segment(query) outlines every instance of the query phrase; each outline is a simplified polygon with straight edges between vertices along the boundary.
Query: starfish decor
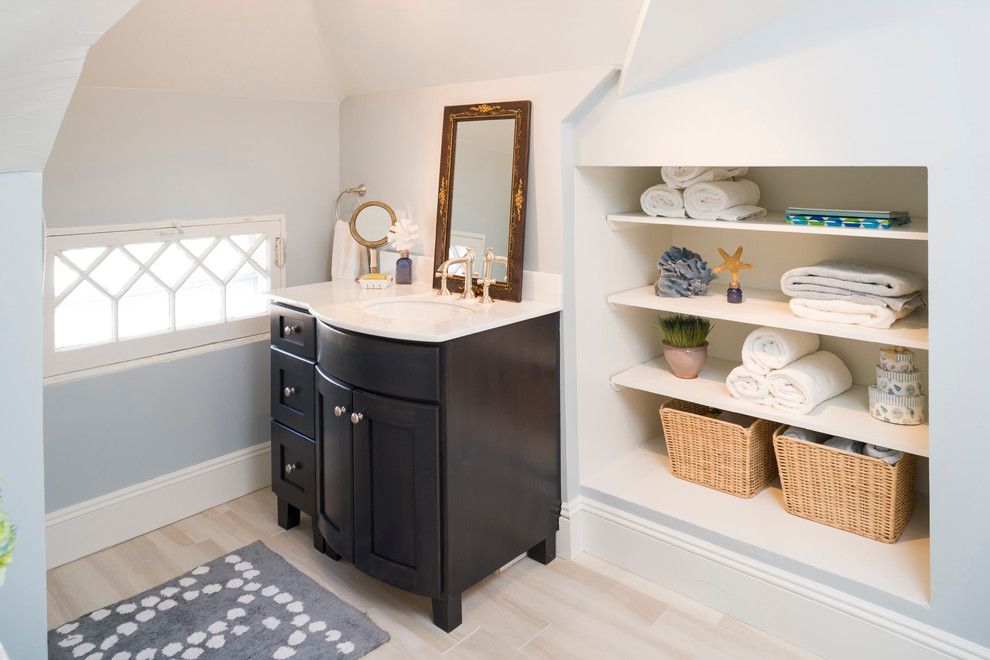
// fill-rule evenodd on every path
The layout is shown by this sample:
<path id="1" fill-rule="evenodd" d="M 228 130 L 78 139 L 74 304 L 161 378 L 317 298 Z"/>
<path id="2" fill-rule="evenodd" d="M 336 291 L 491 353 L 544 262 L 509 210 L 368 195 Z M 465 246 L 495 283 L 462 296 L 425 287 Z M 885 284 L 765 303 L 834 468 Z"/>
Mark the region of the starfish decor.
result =
<path id="1" fill-rule="evenodd" d="M 714 272 L 730 271 L 731 275 L 731 281 L 729 289 L 727 291 L 727 301 L 731 303 L 742 303 L 742 292 L 739 284 L 739 270 L 752 269 L 753 265 L 741 261 L 743 249 L 740 245 L 731 256 L 721 248 L 717 249 L 724 262 L 714 269 Z"/>

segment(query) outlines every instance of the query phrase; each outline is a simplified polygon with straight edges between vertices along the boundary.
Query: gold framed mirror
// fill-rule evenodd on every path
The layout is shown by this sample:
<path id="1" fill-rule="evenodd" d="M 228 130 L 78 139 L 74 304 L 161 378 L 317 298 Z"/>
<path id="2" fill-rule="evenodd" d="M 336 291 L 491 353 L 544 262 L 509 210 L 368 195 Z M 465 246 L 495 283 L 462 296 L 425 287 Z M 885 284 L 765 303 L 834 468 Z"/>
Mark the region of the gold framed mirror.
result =
<path id="1" fill-rule="evenodd" d="M 445 106 L 442 139 L 438 196 L 434 271 L 438 273 L 447 259 L 462 257 L 470 250 L 474 253 L 473 272 L 480 275 L 484 265 L 486 251 L 491 247 L 495 256 L 506 257 L 506 263 L 494 262 L 491 275 L 490 293 L 493 298 L 521 301 L 526 210 L 531 102 L 527 100 L 454 106 Z M 462 265 L 449 271 L 448 285 L 451 291 L 463 291 L 465 278 Z M 434 289 L 440 286 L 440 275 L 434 275 Z"/>
<path id="2" fill-rule="evenodd" d="M 356 242 L 368 249 L 369 255 L 369 273 L 379 273 L 378 256 L 378 249 L 388 243 L 388 231 L 398 221 L 395 212 L 388 204 L 380 201 L 370 201 L 361 204 L 353 212 L 349 222 L 349 227 L 351 235 Z"/>

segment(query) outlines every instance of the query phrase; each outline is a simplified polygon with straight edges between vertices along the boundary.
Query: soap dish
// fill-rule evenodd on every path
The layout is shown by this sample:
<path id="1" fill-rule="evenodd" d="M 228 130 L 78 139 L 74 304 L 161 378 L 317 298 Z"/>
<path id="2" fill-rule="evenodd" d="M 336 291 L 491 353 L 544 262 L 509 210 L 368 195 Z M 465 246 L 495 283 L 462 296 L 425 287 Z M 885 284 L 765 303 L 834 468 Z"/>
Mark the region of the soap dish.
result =
<path id="1" fill-rule="evenodd" d="M 389 287 L 394 281 L 392 275 L 379 273 L 370 273 L 361 276 L 358 281 L 360 285 L 363 289 L 384 289 Z"/>

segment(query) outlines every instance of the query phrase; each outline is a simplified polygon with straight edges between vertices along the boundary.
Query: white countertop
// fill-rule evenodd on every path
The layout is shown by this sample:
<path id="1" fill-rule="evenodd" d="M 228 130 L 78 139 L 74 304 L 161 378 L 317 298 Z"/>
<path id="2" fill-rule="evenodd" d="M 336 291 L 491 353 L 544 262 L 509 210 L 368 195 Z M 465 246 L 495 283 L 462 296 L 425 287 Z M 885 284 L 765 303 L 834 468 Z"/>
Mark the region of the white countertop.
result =
<path id="1" fill-rule="evenodd" d="M 560 311 L 561 304 L 527 299 L 519 303 L 497 300 L 491 305 L 481 305 L 478 299 L 460 302 L 457 294 L 445 299 L 468 310 L 455 318 L 443 320 L 425 320 L 421 318 L 406 317 L 399 320 L 386 319 L 369 313 L 365 309 L 374 304 L 399 299 L 405 301 L 436 300 L 437 296 L 429 284 L 396 285 L 380 290 L 368 290 L 353 282 L 326 282 L 273 290 L 268 294 L 272 300 L 308 310 L 318 319 L 336 328 L 393 339 L 423 342 L 441 342 Z"/>

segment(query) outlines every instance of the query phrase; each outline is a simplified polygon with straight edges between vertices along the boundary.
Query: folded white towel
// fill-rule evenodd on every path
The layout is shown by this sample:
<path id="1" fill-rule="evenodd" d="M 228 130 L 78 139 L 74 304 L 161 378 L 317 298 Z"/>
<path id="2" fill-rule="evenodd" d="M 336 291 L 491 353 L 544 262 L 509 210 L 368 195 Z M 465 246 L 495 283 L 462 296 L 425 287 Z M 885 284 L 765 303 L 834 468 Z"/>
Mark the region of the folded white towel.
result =
<path id="1" fill-rule="evenodd" d="M 735 181 L 718 181 L 693 184 L 684 191 L 684 204 L 688 216 L 695 219 L 735 221 L 766 214 L 766 210 L 755 205 L 760 199 L 760 189 L 754 182 L 747 180 L 737 180 Z"/>
<path id="2" fill-rule="evenodd" d="M 878 458 L 891 465 L 895 464 L 904 456 L 903 452 L 871 444 L 866 444 L 863 448 L 862 453 L 867 456 Z"/>
<path id="3" fill-rule="evenodd" d="M 760 327 L 748 335 L 742 347 L 742 363 L 751 371 L 758 374 L 768 374 L 771 370 L 782 368 L 804 356 L 819 350 L 820 342 L 817 334 L 767 327 Z"/>
<path id="4" fill-rule="evenodd" d="M 685 213 L 683 195 L 680 190 L 675 189 L 666 184 L 662 183 L 651 187 L 642 193 L 640 200 L 642 209 L 647 215 L 677 218 L 685 218 Z"/>
<path id="5" fill-rule="evenodd" d="M 917 308 L 907 305 L 903 306 L 898 311 L 887 306 L 873 304 L 869 305 L 847 300 L 828 300 L 808 298 L 790 298 L 789 305 L 791 310 L 797 317 L 829 322 L 852 324 L 878 328 L 889 328 L 898 320 L 912 313 Z"/>
<path id="6" fill-rule="evenodd" d="M 831 437 L 827 434 L 818 432 L 793 426 L 789 426 L 781 435 L 819 444 L 823 443 Z"/>
<path id="7" fill-rule="evenodd" d="M 801 358 L 780 370 L 773 371 L 767 376 L 768 388 L 773 399 L 771 405 L 780 410 L 802 414 L 808 414 L 819 404 L 848 390 L 852 385 L 852 375 L 844 363 L 835 354 L 825 351 L 819 351 Z"/>
<path id="8" fill-rule="evenodd" d="M 894 269 L 825 260 L 813 266 L 796 268 L 785 272 L 781 278 L 781 290 L 790 297 L 830 300 L 840 299 L 867 305 L 883 305 L 895 310 L 900 310 L 906 306 L 913 309 L 925 304 L 921 293 L 926 284 L 925 278 L 916 274 Z"/>
<path id="9" fill-rule="evenodd" d="M 840 437 L 832 437 L 824 442 L 824 445 L 843 451 L 854 453 L 863 453 L 864 443 L 846 438 Z"/>
<path id="10" fill-rule="evenodd" d="M 746 366 L 740 365 L 732 370 L 728 375 L 726 381 L 727 388 L 734 397 L 751 401 L 763 405 L 767 405 L 771 403 L 766 376 L 749 370 Z"/>
<path id="11" fill-rule="evenodd" d="M 749 169 L 745 167 L 708 167 L 686 166 L 666 166 L 661 168 L 661 176 L 664 182 L 676 189 L 683 189 L 697 183 L 727 180 L 745 175 Z"/>

